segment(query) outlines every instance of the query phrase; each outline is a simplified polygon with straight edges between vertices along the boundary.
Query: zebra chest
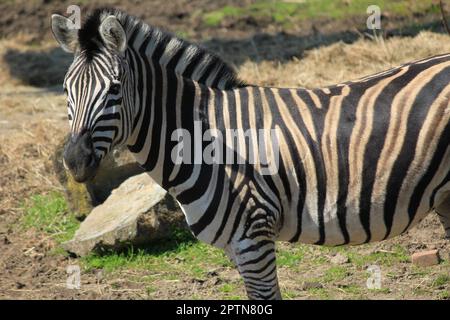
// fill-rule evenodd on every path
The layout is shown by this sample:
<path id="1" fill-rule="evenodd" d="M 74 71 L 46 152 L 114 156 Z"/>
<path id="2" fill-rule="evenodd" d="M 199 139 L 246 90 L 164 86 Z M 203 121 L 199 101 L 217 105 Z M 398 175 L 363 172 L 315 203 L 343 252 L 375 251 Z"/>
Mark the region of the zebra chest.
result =
<path id="1" fill-rule="evenodd" d="M 196 200 L 187 204 L 178 202 L 185 216 L 187 222 L 194 235 L 200 240 L 221 248 L 225 248 L 232 242 L 242 238 L 252 238 L 261 236 L 275 239 L 280 227 L 280 223 L 279 210 L 271 204 L 267 195 L 257 192 L 253 182 L 249 182 L 236 187 L 230 187 L 229 183 L 224 183 L 222 188 L 217 188 L 209 190 Z"/>

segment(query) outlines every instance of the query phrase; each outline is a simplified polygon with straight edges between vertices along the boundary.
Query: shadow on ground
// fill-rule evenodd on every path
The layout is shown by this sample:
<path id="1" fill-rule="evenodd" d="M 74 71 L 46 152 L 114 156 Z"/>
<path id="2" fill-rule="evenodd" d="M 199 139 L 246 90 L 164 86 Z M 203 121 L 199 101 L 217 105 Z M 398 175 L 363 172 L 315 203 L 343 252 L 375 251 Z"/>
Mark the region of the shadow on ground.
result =
<path id="1" fill-rule="evenodd" d="M 41 88 L 47 88 L 53 91 L 61 88 L 65 73 L 72 60 L 72 55 L 66 53 L 58 47 L 46 50 L 34 50 L 24 51 L 16 49 L 8 49 L 4 55 L 3 60 L 7 66 L 10 76 L 19 80 L 24 84 Z"/>
<path id="2" fill-rule="evenodd" d="M 238 67 L 247 60 L 254 62 L 269 61 L 276 61 L 285 62 L 294 58 L 301 58 L 305 51 L 323 46 L 327 46 L 337 42 L 344 42 L 350 44 L 361 38 L 370 38 L 374 36 L 372 31 L 346 31 L 324 34 L 313 30 L 311 33 L 304 35 L 297 35 L 283 32 L 275 34 L 260 33 L 247 38 L 237 39 L 230 39 L 216 38 L 200 43 L 205 47 L 219 54 L 222 58 Z M 419 24 L 414 24 L 400 28 L 386 30 L 379 34 L 386 38 L 397 36 L 415 36 L 425 30 L 434 32 L 443 33 L 445 31 L 440 20 Z"/>
<path id="3" fill-rule="evenodd" d="M 166 239 L 155 241 L 150 244 L 136 245 L 123 245 L 122 247 L 114 249 L 100 250 L 95 251 L 94 255 L 99 257 L 117 254 L 125 258 L 131 259 L 139 255 L 144 255 L 159 256 L 184 250 L 186 246 L 194 245 L 199 242 L 186 227 L 174 226 L 171 231 L 171 236 Z"/>

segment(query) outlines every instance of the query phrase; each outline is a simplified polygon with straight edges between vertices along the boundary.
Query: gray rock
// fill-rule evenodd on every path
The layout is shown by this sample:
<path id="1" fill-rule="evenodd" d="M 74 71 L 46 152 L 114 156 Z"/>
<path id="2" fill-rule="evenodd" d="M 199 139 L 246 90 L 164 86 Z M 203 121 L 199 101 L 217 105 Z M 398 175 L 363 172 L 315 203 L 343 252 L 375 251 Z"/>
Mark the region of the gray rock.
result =
<path id="1" fill-rule="evenodd" d="M 158 240 L 170 237 L 174 227 L 186 227 L 184 217 L 173 198 L 169 195 L 145 173 L 127 179 L 119 188 L 116 188 L 104 203 L 96 207 L 92 211 L 81 224 L 73 239 L 62 244 L 66 250 L 79 256 L 83 256 L 93 252 L 101 252 L 105 250 L 119 250 L 129 245 L 143 245 Z"/>

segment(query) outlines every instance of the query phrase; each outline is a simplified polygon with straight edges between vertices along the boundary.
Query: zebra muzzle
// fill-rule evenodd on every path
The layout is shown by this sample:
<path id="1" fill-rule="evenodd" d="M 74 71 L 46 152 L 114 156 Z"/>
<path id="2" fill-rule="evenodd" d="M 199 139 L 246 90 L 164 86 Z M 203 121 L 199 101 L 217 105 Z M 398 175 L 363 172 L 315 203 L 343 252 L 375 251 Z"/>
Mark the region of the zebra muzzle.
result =
<path id="1" fill-rule="evenodd" d="M 88 130 L 83 130 L 82 132 L 72 135 L 65 147 L 63 158 L 64 165 L 71 173 L 75 181 L 80 182 L 84 182 L 93 178 L 94 178 L 98 168 L 99 161 L 96 157 L 91 135 Z"/>

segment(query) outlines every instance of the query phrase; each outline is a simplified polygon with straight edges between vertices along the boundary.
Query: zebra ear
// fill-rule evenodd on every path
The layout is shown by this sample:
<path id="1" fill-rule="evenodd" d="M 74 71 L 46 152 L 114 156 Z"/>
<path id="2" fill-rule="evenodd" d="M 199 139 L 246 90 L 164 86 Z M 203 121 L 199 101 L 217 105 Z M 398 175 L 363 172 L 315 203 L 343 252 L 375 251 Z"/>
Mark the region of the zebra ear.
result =
<path id="1" fill-rule="evenodd" d="M 127 43 L 126 34 L 122 26 L 119 22 L 116 17 L 111 15 L 104 19 L 99 28 L 99 33 L 105 44 L 107 48 L 122 53 L 126 51 Z"/>
<path id="2" fill-rule="evenodd" d="M 70 53 L 74 53 L 78 47 L 78 31 L 76 28 L 72 28 L 73 22 L 69 19 L 61 15 L 57 14 L 53 14 L 51 17 L 51 26 L 52 32 L 55 38 L 60 45 L 63 50 Z"/>

